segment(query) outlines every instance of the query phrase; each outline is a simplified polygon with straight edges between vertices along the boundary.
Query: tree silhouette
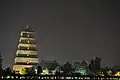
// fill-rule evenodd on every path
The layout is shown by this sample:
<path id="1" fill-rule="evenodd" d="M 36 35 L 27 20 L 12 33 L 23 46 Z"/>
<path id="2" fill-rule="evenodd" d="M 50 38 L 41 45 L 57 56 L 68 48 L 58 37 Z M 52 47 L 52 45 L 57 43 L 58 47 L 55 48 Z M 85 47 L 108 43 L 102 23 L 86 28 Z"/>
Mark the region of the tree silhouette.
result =
<path id="1" fill-rule="evenodd" d="M 66 62 L 63 67 L 63 73 L 66 74 L 70 74 L 71 73 L 73 69 L 72 70 L 72 65 L 68 62 Z"/>
<path id="2" fill-rule="evenodd" d="M 37 72 L 38 76 L 41 72 L 42 74 L 42 67 L 40 66 L 38 66 Z"/>
<path id="3" fill-rule="evenodd" d="M 91 72 L 94 72 L 95 71 L 94 66 L 95 66 L 94 61 L 93 59 L 92 59 L 89 65 L 89 68 Z"/>
<path id="4" fill-rule="evenodd" d="M 11 67 L 7 67 L 7 69 L 6 67 L 3 73 L 3 75 L 11 75 L 12 73 L 11 69 L 9 68 Z"/>
<path id="5" fill-rule="evenodd" d="M 2 69 L 0 72 L 0 75 L 3 75 L 5 71 L 5 70 Z"/>
<path id="6" fill-rule="evenodd" d="M 96 57 L 94 62 L 95 64 L 94 68 L 95 66 L 95 71 L 99 71 L 101 67 L 100 65 L 101 61 L 101 58 L 97 57 Z"/>

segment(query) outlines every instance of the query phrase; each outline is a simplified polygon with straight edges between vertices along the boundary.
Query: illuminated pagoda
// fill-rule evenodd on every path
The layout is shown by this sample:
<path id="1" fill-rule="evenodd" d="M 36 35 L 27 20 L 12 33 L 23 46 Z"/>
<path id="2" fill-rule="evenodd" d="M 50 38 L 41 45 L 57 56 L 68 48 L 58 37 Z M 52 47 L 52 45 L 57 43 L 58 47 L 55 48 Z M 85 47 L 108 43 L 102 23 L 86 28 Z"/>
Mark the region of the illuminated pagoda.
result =
<path id="1" fill-rule="evenodd" d="M 17 51 L 16 53 L 15 62 L 13 66 L 13 71 L 14 71 L 21 74 L 21 70 L 22 71 L 26 69 L 29 69 L 33 67 L 38 65 L 39 63 L 38 53 L 36 47 L 36 40 L 34 36 L 35 32 L 30 28 L 29 28 L 27 24 L 24 29 L 21 31 L 20 38 Z"/>

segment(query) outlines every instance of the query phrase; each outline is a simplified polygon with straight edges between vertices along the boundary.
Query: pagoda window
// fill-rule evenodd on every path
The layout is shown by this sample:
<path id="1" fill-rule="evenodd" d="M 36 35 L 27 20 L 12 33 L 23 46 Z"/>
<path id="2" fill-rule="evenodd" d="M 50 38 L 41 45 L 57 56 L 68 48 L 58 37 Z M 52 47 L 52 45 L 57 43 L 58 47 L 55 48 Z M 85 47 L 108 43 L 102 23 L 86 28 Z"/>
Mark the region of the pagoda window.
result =
<path id="1" fill-rule="evenodd" d="M 27 44 L 25 43 L 34 44 L 36 43 L 35 40 L 21 40 L 20 43 L 24 43 Z"/>
<path id="2" fill-rule="evenodd" d="M 20 50 L 31 50 L 36 51 L 37 50 L 36 47 L 24 47 L 20 46 L 19 49 Z"/>
<path id="3" fill-rule="evenodd" d="M 33 58 L 37 58 L 37 55 L 33 55 L 27 54 L 18 54 L 17 57 L 26 57 Z"/>
<path id="4" fill-rule="evenodd" d="M 29 33 L 22 33 L 21 37 L 29 37 L 34 38 L 34 35 Z"/>

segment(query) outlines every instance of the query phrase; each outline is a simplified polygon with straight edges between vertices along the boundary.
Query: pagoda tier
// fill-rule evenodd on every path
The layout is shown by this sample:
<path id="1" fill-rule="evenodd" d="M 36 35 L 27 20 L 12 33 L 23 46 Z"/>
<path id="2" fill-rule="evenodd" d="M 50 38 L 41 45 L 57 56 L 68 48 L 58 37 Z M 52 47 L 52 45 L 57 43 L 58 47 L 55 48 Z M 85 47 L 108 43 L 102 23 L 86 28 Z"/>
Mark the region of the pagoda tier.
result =
<path id="1" fill-rule="evenodd" d="M 30 51 L 32 50 L 17 50 L 16 55 L 21 54 L 26 54 L 24 55 L 28 54 L 33 55 L 37 55 L 38 54 L 37 51 L 32 51 L 34 50 Z"/>
<path id="2" fill-rule="evenodd" d="M 27 26 L 21 31 L 19 42 L 18 47 L 16 54 L 15 62 L 13 66 L 13 70 L 19 72 L 23 69 L 26 68 L 30 68 L 36 65 L 38 65 L 39 61 L 38 54 L 36 46 L 36 40 L 34 36 L 35 32 L 30 28 Z"/>

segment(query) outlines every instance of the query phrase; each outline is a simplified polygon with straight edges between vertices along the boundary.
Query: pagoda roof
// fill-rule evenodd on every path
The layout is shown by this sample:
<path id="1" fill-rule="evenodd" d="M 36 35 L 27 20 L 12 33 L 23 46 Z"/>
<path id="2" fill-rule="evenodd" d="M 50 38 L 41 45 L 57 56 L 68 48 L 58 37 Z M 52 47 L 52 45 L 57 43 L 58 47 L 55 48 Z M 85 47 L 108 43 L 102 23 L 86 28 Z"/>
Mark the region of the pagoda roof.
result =
<path id="1" fill-rule="evenodd" d="M 24 26 L 26 27 L 21 30 L 23 31 L 30 32 L 34 32 L 34 30 L 27 25 Z"/>
<path id="2" fill-rule="evenodd" d="M 59 64 L 55 61 L 42 61 L 41 60 L 40 65 L 42 68 L 43 69 L 47 68 L 47 69 L 51 70 L 55 70 L 58 65 Z"/>

